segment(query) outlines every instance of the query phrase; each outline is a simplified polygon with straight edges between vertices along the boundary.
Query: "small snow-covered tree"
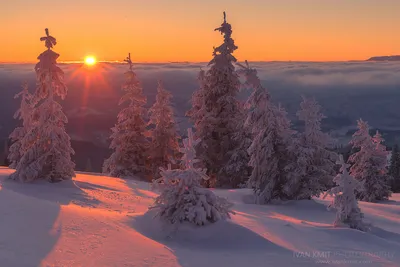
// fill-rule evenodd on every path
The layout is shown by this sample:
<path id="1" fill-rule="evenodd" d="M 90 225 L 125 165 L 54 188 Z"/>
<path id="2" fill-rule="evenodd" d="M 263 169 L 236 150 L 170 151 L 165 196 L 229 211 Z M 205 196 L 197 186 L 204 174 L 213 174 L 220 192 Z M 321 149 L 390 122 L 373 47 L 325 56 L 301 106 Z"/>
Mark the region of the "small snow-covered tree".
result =
<path id="1" fill-rule="evenodd" d="M 362 188 L 358 191 L 356 193 L 357 198 L 364 201 L 373 202 L 387 199 L 391 195 L 390 188 L 390 178 L 387 174 L 387 152 L 385 147 L 381 143 L 383 139 L 379 134 L 375 135 L 373 139 L 370 135 L 368 123 L 362 120 L 358 120 L 358 131 L 355 132 L 350 143 L 352 144 L 354 149 L 358 149 L 359 151 L 351 155 L 348 162 L 353 164 L 350 169 L 350 174 L 362 183 Z"/>
<path id="2" fill-rule="evenodd" d="M 395 144 L 392 150 L 390 160 L 389 175 L 393 178 L 392 183 L 392 191 L 395 192 L 400 192 L 400 155 L 399 148 L 397 144 Z"/>
<path id="3" fill-rule="evenodd" d="M 334 168 L 337 158 L 337 154 L 331 151 L 334 141 L 329 135 L 321 131 L 321 120 L 326 117 L 320 112 L 321 106 L 313 99 L 308 99 L 304 97 L 300 105 L 301 109 L 297 113 L 299 120 L 304 122 L 304 131 L 300 134 L 291 147 L 294 158 L 293 162 L 288 166 L 291 170 L 285 190 L 292 199 L 309 199 L 313 196 L 318 196 L 332 185 L 332 180 L 334 176 Z"/>
<path id="4" fill-rule="evenodd" d="M 35 67 L 37 78 L 37 87 L 33 98 L 34 108 L 32 116 L 35 122 L 21 141 L 21 157 L 16 167 L 16 171 L 10 177 L 17 180 L 26 182 L 40 179 L 44 179 L 50 182 L 55 182 L 71 178 L 75 175 L 74 170 L 75 164 L 71 161 L 71 156 L 74 152 L 71 147 L 70 138 L 65 130 L 65 124 L 68 122 L 60 104 L 54 100 L 57 95 L 63 99 L 67 96 L 67 88 L 64 82 L 64 73 L 57 65 L 56 59 L 60 56 L 51 49 L 56 45 L 56 39 L 49 35 L 48 29 L 46 29 L 46 36 L 39 40 L 44 41 L 47 50 L 38 56 L 39 61 Z"/>
<path id="5" fill-rule="evenodd" d="M 105 160 L 103 167 L 103 173 L 111 176 L 120 177 L 144 176 L 148 174 L 148 149 L 149 143 L 146 137 L 147 132 L 145 118 L 145 111 L 144 106 L 147 100 L 143 94 L 141 85 L 133 69 L 133 64 L 130 55 L 124 60 L 129 64 L 129 70 L 125 72 L 126 80 L 122 87 L 125 94 L 119 101 L 119 106 L 128 102 L 128 107 L 124 108 L 119 112 L 116 125 L 112 129 L 110 148 L 114 150 L 111 156 Z"/>
<path id="6" fill-rule="evenodd" d="M 19 161 L 24 153 L 24 151 L 21 151 L 21 143 L 23 138 L 29 131 L 32 126 L 32 114 L 33 110 L 32 97 L 34 97 L 30 93 L 28 89 L 28 85 L 25 81 L 22 86 L 22 90 L 20 93 L 16 94 L 14 98 L 18 98 L 21 97 L 21 104 L 19 108 L 14 115 L 14 118 L 17 119 L 22 120 L 22 126 L 15 128 L 13 132 L 11 133 L 9 137 L 13 143 L 10 147 L 9 150 L 8 158 L 10 162 L 10 168 L 16 168 Z"/>
<path id="7" fill-rule="evenodd" d="M 248 123 L 253 126 L 253 130 L 255 134 L 253 141 L 248 151 L 250 155 L 250 165 L 253 169 L 249 181 L 249 186 L 253 188 L 255 195 L 255 202 L 258 204 L 264 204 L 268 203 L 272 200 L 281 200 L 289 198 L 283 189 L 287 181 L 288 172 L 287 168 L 291 160 L 291 156 L 289 148 L 291 143 L 291 139 L 294 132 L 290 128 L 290 121 L 288 120 L 286 111 L 282 107 L 277 107 L 268 101 L 266 105 L 256 106 L 255 109 L 259 109 L 253 114 L 260 114 L 263 109 L 263 116 L 258 117 L 254 116 L 249 119 Z M 254 122 L 252 118 L 256 119 Z"/>
<path id="8" fill-rule="evenodd" d="M 149 161 L 152 167 L 153 178 L 159 178 L 159 168 L 161 167 L 165 168 L 170 164 L 176 164 L 178 159 L 179 151 L 179 144 L 178 142 L 179 138 L 172 108 L 171 103 L 172 94 L 165 89 L 161 81 L 158 82 L 158 91 L 154 105 L 149 110 L 149 114 L 150 120 L 148 125 L 152 128 L 150 132 L 151 140 L 149 152 Z"/>
<path id="9" fill-rule="evenodd" d="M 235 138 L 238 127 L 237 123 L 241 121 L 240 107 L 236 97 L 240 87 L 240 81 L 233 64 L 237 60 L 232 54 L 237 48 L 232 37 L 232 28 L 230 24 L 226 22 L 225 12 L 224 15 L 224 21 L 221 26 L 215 30 L 222 33 L 225 41 L 219 46 L 214 49 L 213 58 L 209 63 L 210 68 L 206 71 L 200 81 L 202 86 L 199 91 L 194 93 L 192 101 L 194 107 L 189 113 L 195 126 L 196 136 L 201 140 L 197 148 L 198 157 L 206 167 L 209 175 L 213 178 L 215 177 L 218 185 L 223 186 L 230 182 L 230 178 L 227 171 L 220 172 L 228 165 L 234 153 L 238 154 L 237 149 L 240 145 Z"/>
<path id="10" fill-rule="evenodd" d="M 350 175 L 349 174 L 347 169 L 350 165 L 345 163 L 341 154 L 337 163 L 341 166 L 340 173 L 333 179 L 337 186 L 329 190 L 325 195 L 329 194 L 335 197 L 332 202 L 328 207 L 336 209 L 336 218 L 334 222 L 334 226 L 339 226 L 342 224 L 347 224 L 352 228 L 364 231 L 368 230 L 368 225 L 362 221 L 364 216 L 359 207 L 358 202 L 355 195 L 355 190 L 360 186 L 359 182 Z"/>
<path id="11" fill-rule="evenodd" d="M 161 178 L 154 181 L 155 187 L 162 192 L 156 199 L 154 204 L 151 208 L 159 209 L 157 215 L 163 220 L 169 223 L 174 224 L 181 223 L 186 221 L 198 225 L 203 225 L 230 218 L 231 208 L 232 204 L 225 199 L 215 195 L 211 190 L 201 187 L 201 180 L 210 178 L 206 174 L 206 169 L 194 168 L 194 164 L 198 161 L 196 157 L 195 147 L 199 140 L 194 140 L 190 127 L 188 130 L 188 138 L 183 141 L 184 147 L 180 149 L 183 154 L 182 161 L 184 165 L 184 169 L 171 169 L 171 164 L 167 169 L 161 168 Z"/>

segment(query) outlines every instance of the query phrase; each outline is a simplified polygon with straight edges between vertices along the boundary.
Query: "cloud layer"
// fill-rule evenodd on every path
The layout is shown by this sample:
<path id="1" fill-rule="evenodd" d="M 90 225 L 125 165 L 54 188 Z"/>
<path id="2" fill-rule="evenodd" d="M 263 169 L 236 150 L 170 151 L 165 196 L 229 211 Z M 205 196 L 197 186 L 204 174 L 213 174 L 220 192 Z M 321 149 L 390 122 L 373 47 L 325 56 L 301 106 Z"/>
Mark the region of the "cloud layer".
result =
<path id="1" fill-rule="evenodd" d="M 257 68 L 261 79 L 270 92 L 274 101 L 279 102 L 286 108 L 295 123 L 295 113 L 302 95 L 315 97 L 323 107 L 323 111 L 330 118 L 325 121 L 325 128 L 338 130 L 348 126 L 355 125 L 355 120 L 361 117 L 369 122 L 372 126 L 380 128 L 400 128 L 400 63 L 392 62 L 342 62 L 328 63 L 306 62 L 252 62 L 252 66 Z M 126 65 L 112 63 L 102 63 L 96 70 L 84 69 L 79 64 L 70 65 L 66 64 L 61 66 L 65 71 L 69 94 L 63 104 L 67 114 L 71 114 L 68 130 L 78 135 L 101 132 L 113 126 L 118 109 L 117 102 L 121 94 L 120 89 Z M 143 85 L 144 93 L 148 98 L 149 106 L 153 103 L 156 94 L 157 80 L 162 79 L 167 89 L 173 93 L 176 112 L 182 129 L 189 125 L 183 115 L 190 106 L 190 96 L 197 87 L 197 74 L 201 67 L 206 67 L 206 63 L 161 63 L 157 64 L 136 64 L 135 69 Z M 6 137 L 17 122 L 13 120 L 12 116 L 19 104 L 17 100 L 13 100 L 13 95 L 20 90 L 21 81 L 27 80 L 33 91 L 35 75 L 32 65 L 14 65 L 0 65 L 0 89 L 2 93 L 0 109 L 1 114 L 0 121 L 0 137 Z M 242 92 L 241 97 L 246 97 L 249 92 Z"/>

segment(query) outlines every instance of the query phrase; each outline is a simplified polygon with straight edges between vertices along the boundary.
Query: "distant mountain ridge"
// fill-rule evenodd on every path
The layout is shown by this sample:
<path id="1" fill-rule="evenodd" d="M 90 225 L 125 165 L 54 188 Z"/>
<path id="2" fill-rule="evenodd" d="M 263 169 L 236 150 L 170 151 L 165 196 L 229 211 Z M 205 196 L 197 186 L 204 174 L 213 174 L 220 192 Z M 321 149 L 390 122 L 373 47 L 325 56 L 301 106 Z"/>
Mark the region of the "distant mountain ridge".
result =
<path id="1" fill-rule="evenodd" d="M 377 56 L 369 58 L 367 61 L 400 61 L 400 55 L 393 55 L 389 56 Z"/>

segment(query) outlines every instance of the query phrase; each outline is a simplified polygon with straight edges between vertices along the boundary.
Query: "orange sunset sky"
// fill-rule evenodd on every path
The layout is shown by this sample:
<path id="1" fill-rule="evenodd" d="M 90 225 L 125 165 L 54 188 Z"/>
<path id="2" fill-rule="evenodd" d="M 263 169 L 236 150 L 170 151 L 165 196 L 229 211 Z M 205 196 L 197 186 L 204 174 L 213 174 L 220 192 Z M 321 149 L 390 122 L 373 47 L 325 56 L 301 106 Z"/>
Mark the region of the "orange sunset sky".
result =
<path id="1" fill-rule="evenodd" d="M 346 60 L 363 60 L 372 56 L 400 54 L 400 0 L 197 0 L 23 0 L 0 1 L 0 62 L 35 62 L 38 54 L 44 50 L 44 44 L 38 40 L 44 33 L 44 28 L 49 27 L 51 35 L 57 38 L 58 43 L 54 50 L 60 54 L 60 61 L 79 61 L 89 54 L 95 55 L 98 60 L 114 61 L 123 59 L 131 51 L 133 60 L 143 62 L 182 61 L 207 61 L 211 58 L 213 46 L 221 42 L 221 36 L 212 30 L 221 24 L 223 11 L 227 11 L 227 19 L 233 28 L 233 37 L 240 48 L 234 53 L 240 62 L 246 59 L 251 61 L 288 60 L 337 61 Z"/>

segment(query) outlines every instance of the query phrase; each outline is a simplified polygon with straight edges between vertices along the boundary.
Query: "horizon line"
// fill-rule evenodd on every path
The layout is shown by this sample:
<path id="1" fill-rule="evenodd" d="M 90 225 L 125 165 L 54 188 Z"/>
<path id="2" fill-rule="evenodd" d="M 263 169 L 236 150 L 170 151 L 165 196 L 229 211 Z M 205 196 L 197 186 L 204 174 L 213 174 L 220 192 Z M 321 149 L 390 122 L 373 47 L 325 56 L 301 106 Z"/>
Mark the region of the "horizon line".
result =
<path id="1" fill-rule="evenodd" d="M 280 62 L 284 63 L 289 62 L 306 62 L 319 63 L 352 62 L 362 62 L 369 61 L 370 57 L 369 59 L 347 60 L 247 60 L 248 62 L 259 63 L 265 63 Z M 181 64 L 183 63 L 188 64 L 197 63 L 208 64 L 210 61 L 137 61 L 132 64 L 163 64 L 167 63 L 172 64 Z M 0 61 L 0 64 L 36 64 L 38 61 L 22 61 L 4 62 Z M 57 64 L 84 64 L 84 60 L 69 60 L 67 61 L 58 61 Z M 101 60 L 96 63 L 109 63 L 120 64 L 124 64 L 127 62 L 116 60 Z M 246 61 L 237 61 L 237 63 L 244 62 Z"/>

